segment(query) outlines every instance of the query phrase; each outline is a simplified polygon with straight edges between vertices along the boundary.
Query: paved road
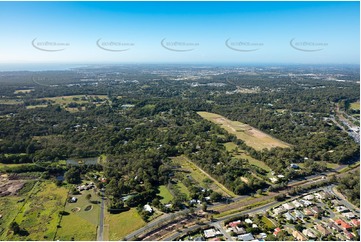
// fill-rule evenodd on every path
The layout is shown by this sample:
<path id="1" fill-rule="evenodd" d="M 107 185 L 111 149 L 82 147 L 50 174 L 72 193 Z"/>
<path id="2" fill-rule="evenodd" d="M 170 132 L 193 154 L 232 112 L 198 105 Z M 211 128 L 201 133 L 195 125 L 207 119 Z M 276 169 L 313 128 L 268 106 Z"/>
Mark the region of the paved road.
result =
<path id="1" fill-rule="evenodd" d="M 249 214 L 253 214 L 257 213 L 264 212 L 279 202 L 275 201 L 274 202 L 264 205 L 260 207 L 254 208 L 249 210 L 236 213 L 223 217 L 217 221 L 210 224 L 212 226 L 214 226 L 218 228 L 223 226 L 222 225 L 221 222 L 222 222 L 230 218 L 241 215 Z M 179 232 L 163 239 L 165 241 L 172 241 L 174 240 L 181 235 L 184 234 L 189 231 L 190 232 L 202 227 L 206 226 L 204 225 L 196 225 L 184 230 L 183 232 L 179 233 Z M 223 230 L 220 231 L 228 238 L 226 239 L 232 241 L 231 237 L 229 238 L 228 239 L 229 235 Z"/>
<path id="2" fill-rule="evenodd" d="M 146 225 L 146 226 L 139 229 L 130 234 L 125 237 L 126 240 L 131 240 L 147 231 L 149 231 L 156 228 L 160 224 L 169 221 L 173 220 L 176 217 L 183 213 L 187 213 L 191 210 L 187 209 L 171 214 L 165 214 L 155 220 L 152 221 Z M 313 178 L 322 178 L 320 177 L 325 176 L 328 174 L 332 173 L 332 171 L 330 172 L 326 172 L 322 174 L 314 175 L 306 177 L 306 181 Z M 268 208 L 277 203 L 273 202 L 262 207 L 250 210 L 249 209 L 246 213 L 254 212 L 254 210 L 263 209 L 264 209 L 264 211 Z M 233 202 L 241 200 L 246 198 L 250 196 L 239 196 L 233 199 L 232 198 Z M 184 230 L 184 232 L 189 231 L 191 231 L 199 227 L 202 227 L 197 225 L 190 228 Z M 237 215 L 241 214 L 244 212 L 240 213 L 233 214 L 223 218 L 222 219 L 221 221 L 225 219 L 230 218 Z M 179 235 L 174 235 L 176 236 L 172 236 L 165 239 L 163 240 L 170 240 L 174 239 Z M 218 206 L 220 204 L 216 204 L 209 206 L 208 210 L 211 210 L 213 206 L 214 207 Z M 309 181 L 306 183 L 301 185 L 309 184 L 310 183 L 317 182 L 319 181 Z M 357 167 L 353 169 L 347 172 L 347 173 L 352 171 L 353 170 L 358 169 L 358 167 Z M 338 168 L 336 169 L 338 170 L 342 168 L 347 166 L 346 165 Z M 299 181 L 292 181 L 292 183 L 301 182 Z M 199 210 L 201 208 L 196 208 L 195 211 Z"/>
<path id="3" fill-rule="evenodd" d="M 215 222 L 208 224 L 217 228 L 222 227 L 221 221 L 222 222 L 233 217 L 240 216 L 238 215 L 252 214 L 261 213 L 266 211 L 280 202 L 275 201 L 266 205 L 237 213 L 233 214 L 223 217 L 216 222 Z M 197 225 L 189 228 L 179 233 L 179 232 L 167 237 L 162 240 L 168 241 L 172 241 L 181 236 L 182 235 L 186 234 L 186 232 L 190 232 L 202 227 L 203 225 Z M 334 185 L 330 185 L 322 188 L 318 188 L 312 189 L 307 193 L 322 190 L 324 190 L 328 191 L 337 196 L 338 195 L 333 192 Z M 231 240 L 231 238 L 228 238 L 230 236 L 224 230 L 220 230 L 227 238 L 227 240 Z M 298 195 L 291 198 L 290 200 L 293 200 L 299 197 L 302 197 L 304 194 L 300 195 Z M 355 206 L 345 201 L 350 207 L 348 208 L 355 207 Z M 287 201 L 284 201 L 280 203 L 284 203 Z"/>
<path id="4" fill-rule="evenodd" d="M 103 241 L 103 237 L 104 223 L 104 202 L 105 198 L 104 196 L 104 192 L 102 192 L 101 195 L 101 204 L 100 211 L 99 226 L 98 230 L 97 241 Z"/>
<path id="5" fill-rule="evenodd" d="M 351 210 L 355 210 L 356 212 L 360 213 L 360 208 L 359 208 L 356 206 L 347 201 L 342 194 L 338 194 L 340 193 L 335 190 L 337 188 L 333 185 L 328 187 L 327 186 L 327 191 L 332 194 L 339 198 L 341 203 Z"/>

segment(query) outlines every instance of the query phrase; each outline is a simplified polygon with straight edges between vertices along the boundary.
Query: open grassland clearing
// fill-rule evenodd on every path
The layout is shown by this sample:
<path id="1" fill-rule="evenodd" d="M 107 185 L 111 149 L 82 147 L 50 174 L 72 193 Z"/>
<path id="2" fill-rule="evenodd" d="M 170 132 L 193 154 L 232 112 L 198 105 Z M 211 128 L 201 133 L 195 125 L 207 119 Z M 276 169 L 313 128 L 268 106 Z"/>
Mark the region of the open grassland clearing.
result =
<path id="1" fill-rule="evenodd" d="M 360 110 L 360 102 L 358 101 L 356 102 L 354 102 L 350 103 L 350 108 L 354 110 Z"/>
<path id="2" fill-rule="evenodd" d="M 0 99 L 0 104 L 7 105 L 16 105 L 23 104 L 23 101 L 19 99 Z"/>
<path id="3" fill-rule="evenodd" d="M 164 185 L 163 185 L 159 187 L 159 192 L 160 190 L 159 196 L 163 197 L 162 198 L 160 201 L 164 204 L 166 204 L 173 200 L 173 196 L 170 192 L 168 188 Z"/>
<path id="4" fill-rule="evenodd" d="M 7 235 L 9 226 L 12 221 L 13 221 L 19 210 L 22 207 L 23 203 L 18 202 L 19 200 L 23 198 L 23 196 L 8 196 L 4 197 L 0 197 L 0 241 L 4 241 L 7 240 Z"/>
<path id="5" fill-rule="evenodd" d="M 35 90 L 33 89 L 18 89 L 20 90 L 16 90 L 15 89 L 14 94 L 20 94 L 20 93 L 24 94 L 29 93 Z"/>
<path id="6" fill-rule="evenodd" d="M 32 105 L 26 106 L 26 109 L 31 109 L 40 108 L 44 108 L 48 106 L 47 104 L 40 104 L 38 105 Z"/>
<path id="7" fill-rule="evenodd" d="M 172 160 L 175 164 L 181 166 L 182 170 L 189 172 L 184 174 L 189 176 L 189 178 L 194 179 L 200 186 L 211 189 L 216 192 L 226 195 L 234 197 L 236 196 L 233 192 L 229 190 L 215 179 L 201 169 L 187 158 L 188 157 L 183 156 L 179 156 L 177 157 L 173 157 Z M 210 180 L 213 182 L 208 182 Z"/>
<path id="8" fill-rule="evenodd" d="M 70 197 L 76 197 L 77 199 L 76 203 L 71 203 L 67 202 L 64 211 L 67 213 L 61 218 L 60 228 L 58 229 L 56 239 L 59 240 L 96 240 L 97 230 L 97 226 L 99 222 L 100 206 L 100 199 L 93 189 L 86 191 L 82 191 L 81 195 L 73 195 Z M 89 193 L 91 195 L 90 200 L 86 198 Z"/>
<path id="9" fill-rule="evenodd" d="M 245 144 L 257 150 L 261 150 L 265 148 L 268 149 L 276 147 L 286 148 L 290 147 L 290 145 L 267 134 L 247 124 L 242 123 L 238 121 L 232 121 L 220 115 L 214 113 L 204 112 L 197 112 L 201 117 L 221 126 L 223 128 L 228 132 L 235 135 L 239 139 L 245 142 Z"/>
<path id="10" fill-rule="evenodd" d="M 93 99 L 95 101 L 96 99 L 103 100 L 108 100 L 108 97 L 105 95 L 71 95 L 69 96 L 48 97 L 38 99 L 40 100 L 45 100 L 53 102 L 56 104 L 62 105 L 66 105 L 70 103 L 74 103 L 81 104 L 91 102 L 92 102 Z"/>
<path id="11" fill-rule="evenodd" d="M 237 158 L 243 159 L 247 159 L 251 165 L 254 165 L 268 172 L 272 171 L 271 170 L 271 168 L 262 161 L 256 159 L 247 154 L 246 151 L 243 150 L 238 148 L 238 147 L 235 143 L 231 142 L 228 142 L 223 145 L 225 146 L 227 151 L 232 152 L 232 155 Z"/>
<path id="12" fill-rule="evenodd" d="M 116 214 L 111 214 L 107 212 L 106 211 L 105 220 L 105 225 L 109 227 L 109 240 L 123 240 L 125 236 L 134 231 L 142 227 L 146 224 L 143 220 L 138 213 L 135 208 L 131 208 L 130 210 Z"/>
<path id="13" fill-rule="evenodd" d="M 69 241 L 73 240 L 78 241 L 92 241 L 96 240 L 96 226 L 84 219 L 78 216 L 63 216 L 62 219 L 60 227 L 57 232 L 56 239 L 55 237 L 56 240 L 65 241 Z"/>
<path id="14" fill-rule="evenodd" d="M 52 240 L 56 232 L 60 216 L 59 217 L 59 212 L 63 210 L 64 203 L 67 197 L 67 189 L 61 187 L 57 187 L 54 183 L 48 182 L 39 182 L 34 187 L 30 193 L 29 197 L 25 200 L 25 204 L 20 210 L 15 220 L 19 225 L 22 231 L 22 235 L 15 235 L 12 233 L 7 236 L 7 239 L 12 240 Z"/>

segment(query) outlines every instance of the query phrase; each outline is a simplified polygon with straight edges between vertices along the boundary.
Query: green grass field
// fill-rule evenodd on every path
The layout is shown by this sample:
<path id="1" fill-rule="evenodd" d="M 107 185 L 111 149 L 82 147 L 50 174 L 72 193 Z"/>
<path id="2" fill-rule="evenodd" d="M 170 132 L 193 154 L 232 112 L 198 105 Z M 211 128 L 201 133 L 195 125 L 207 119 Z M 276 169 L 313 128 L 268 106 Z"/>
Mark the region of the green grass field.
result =
<path id="1" fill-rule="evenodd" d="M 262 161 L 256 159 L 248 155 L 244 150 L 238 149 L 238 152 L 233 152 L 235 149 L 238 146 L 232 142 L 228 142 L 223 145 L 225 146 L 227 151 L 232 152 L 234 157 L 237 158 L 242 159 L 246 159 L 248 160 L 250 164 L 254 165 L 268 172 L 272 171 L 271 170 L 271 168 Z"/>
<path id="2" fill-rule="evenodd" d="M 13 221 L 19 210 L 22 207 L 23 203 L 18 203 L 17 201 L 22 198 L 24 197 L 22 196 L 10 196 L 6 197 L 1 197 L 0 200 L 0 215 L 2 215 L 1 219 L 0 220 L 0 241 L 3 241 L 8 240 L 7 235 L 8 228 L 11 222 Z"/>
<path id="3" fill-rule="evenodd" d="M 53 240 L 59 220 L 59 213 L 63 208 L 64 203 L 67 196 L 67 189 L 63 188 L 58 188 L 54 183 L 48 182 L 40 182 L 32 188 L 31 194 L 14 220 L 20 225 L 21 230 L 27 231 L 28 235 L 24 236 L 15 235 L 11 233 L 5 238 L 8 240 Z"/>
<path id="4" fill-rule="evenodd" d="M 26 106 L 26 109 L 32 109 L 39 108 L 43 108 L 49 106 L 46 104 L 40 104 L 38 105 L 32 105 Z"/>
<path id="5" fill-rule="evenodd" d="M 109 229 L 109 240 L 113 241 L 116 240 L 123 240 L 124 237 L 130 233 L 142 227 L 146 224 L 139 215 L 135 208 L 132 208 L 128 211 L 117 214 L 111 214 L 107 212 L 105 218 L 105 224 Z"/>
<path id="6" fill-rule="evenodd" d="M 275 226 L 272 222 L 273 221 L 270 221 L 267 217 L 263 216 L 262 219 L 262 220 L 266 226 L 268 230 L 272 230 L 276 227 Z"/>
<path id="7" fill-rule="evenodd" d="M 356 110 L 360 110 L 360 102 L 359 101 L 357 102 L 350 103 L 350 108 Z"/>
<path id="8" fill-rule="evenodd" d="M 75 240 L 78 241 L 92 241 L 96 240 L 97 231 L 96 230 L 96 226 L 93 224 L 82 218 L 78 216 L 63 216 L 61 223 L 61 227 L 57 230 L 56 240 L 67 241 Z"/>
<path id="9" fill-rule="evenodd" d="M 183 169 L 188 171 L 190 176 L 198 183 L 203 187 L 208 188 L 209 188 L 224 195 L 228 195 L 234 197 L 236 196 L 233 192 L 229 190 L 216 180 L 206 173 L 201 171 L 202 170 L 187 158 L 184 156 L 179 156 L 177 157 L 173 157 L 172 160 L 175 164 L 181 165 Z M 203 182 L 206 178 L 210 179 L 213 181 L 211 184 Z"/>
<path id="10" fill-rule="evenodd" d="M 41 100 L 47 100 L 55 102 L 56 104 L 65 105 L 66 105 L 73 102 L 78 104 L 87 103 L 91 101 L 88 99 L 83 100 L 81 99 L 87 97 L 84 95 L 71 95 L 69 96 L 50 97 L 42 98 L 39 99 Z M 93 98 L 97 97 L 100 99 L 108 100 L 108 97 L 105 95 L 87 95 L 88 98 Z M 74 100 L 74 99 L 78 99 L 79 100 Z"/>
<path id="11" fill-rule="evenodd" d="M 57 233 L 57 239 L 62 240 L 71 240 L 72 237 L 75 240 L 96 240 L 97 226 L 99 223 L 100 205 L 91 203 L 90 201 L 100 201 L 100 199 L 94 191 L 93 189 L 88 191 L 82 191 L 82 195 L 73 195 L 79 200 L 75 203 L 67 203 L 64 210 L 70 214 L 63 217 L 59 229 Z M 86 196 L 87 194 L 91 194 L 91 199 L 87 201 Z M 91 210 L 85 212 L 85 208 L 91 205 Z M 76 226 L 71 226 L 72 221 L 76 221 Z"/>
<path id="12" fill-rule="evenodd" d="M 235 135 L 238 139 L 243 140 L 245 144 L 257 150 L 261 150 L 265 148 L 268 149 L 275 147 L 279 147 L 284 148 L 290 147 L 290 145 L 267 134 L 247 124 L 242 123 L 237 121 L 232 121 L 220 115 L 214 113 L 204 112 L 197 112 L 201 117 L 221 126 L 223 128 L 228 132 Z"/>
<path id="13" fill-rule="evenodd" d="M 184 194 L 189 198 L 190 193 L 189 192 L 186 186 L 180 181 L 178 181 L 176 185 L 180 192 Z"/>
<path id="14" fill-rule="evenodd" d="M 14 105 L 23 104 L 23 101 L 22 100 L 14 99 L 0 99 L 0 104 L 7 105 Z"/>
<path id="15" fill-rule="evenodd" d="M 159 187 L 160 194 L 159 195 L 164 199 L 161 199 L 161 202 L 164 204 L 166 204 L 173 200 L 173 196 L 172 195 L 168 189 L 165 185 L 163 185 Z"/>

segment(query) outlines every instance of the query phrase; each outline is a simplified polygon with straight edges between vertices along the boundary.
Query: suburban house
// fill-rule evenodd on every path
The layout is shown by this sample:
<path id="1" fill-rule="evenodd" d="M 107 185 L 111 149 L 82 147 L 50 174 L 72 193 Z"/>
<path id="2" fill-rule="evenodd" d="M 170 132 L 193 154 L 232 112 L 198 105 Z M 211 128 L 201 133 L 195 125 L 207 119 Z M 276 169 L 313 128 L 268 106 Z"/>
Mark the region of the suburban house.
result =
<path id="1" fill-rule="evenodd" d="M 319 207 L 315 206 L 313 206 L 312 208 L 311 206 L 311 210 L 314 214 L 318 214 L 321 213 L 321 209 Z"/>
<path id="2" fill-rule="evenodd" d="M 221 232 L 213 228 L 212 229 L 204 230 L 205 239 L 206 238 L 212 238 L 218 235 L 221 235 Z"/>
<path id="3" fill-rule="evenodd" d="M 240 220 L 238 220 L 236 221 L 230 222 L 229 225 L 231 227 L 236 227 L 242 223 Z"/>
<path id="4" fill-rule="evenodd" d="M 352 219 L 351 222 L 355 227 L 360 227 L 360 219 Z"/>
<path id="5" fill-rule="evenodd" d="M 282 205 L 286 210 L 292 210 L 295 208 L 290 204 L 286 203 Z"/>
<path id="6" fill-rule="evenodd" d="M 315 230 L 316 228 L 323 236 L 327 236 L 328 235 L 332 233 L 323 226 L 324 225 L 318 224 L 315 226 Z"/>
<path id="7" fill-rule="evenodd" d="M 303 207 L 303 205 L 299 202 L 297 200 L 293 200 L 295 201 L 292 201 L 292 203 L 296 208 Z"/>
<path id="8" fill-rule="evenodd" d="M 145 211 L 146 211 L 150 213 L 154 212 L 153 211 L 153 210 L 150 205 L 146 204 L 146 206 L 145 204 L 143 208 L 144 210 Z"/>
<path id="9" fill-rule="evenodd" d="M 310 216 L 312 216 L 314 213 L 310 210 L 312 209 L 307 208 L 306 207 L 303 211 L 305 215 Z"/>
<path id="10" fill-rule="evenodd" d="M 328 228 L 335 231 L 340 232 L 342 231 L 342 229 L 332 221 L 327 224 L 327 228 Z"/>
<path id="11" fill-rule="evenodd" d="M 282 231 L 279 227 L 277 228 L 275 228 L 273 234 L 275 236 L 277 236 L 278 233 Z"/>
<path id="12" fill-rule="evenodd" d="M 247 218 L 246 220 L 245 218 L 245 223 L 252 224 L 253 223 L 252 220 Z"/>
<path id="13" fill-rule="evenodd" d="M 233 228 L 233 231 L 239 235 L 240 234 L 245 234 L 246 232 L 245 228 L 236 226 L 236 227 Z"/>
<path id="14" fill-rule="evenodd" d="M 352 229 L 352 226 L 346 222 L 342 219 L 339 219 L 335 220 L 335 223 L 340 226 L 341 226 L 341 228 L 345 230 L 349 230 Z"/>
<path id="15" fill-rule="evenodd" d="M 348 219 L 352 219 L 356 217 L 354 213 L 350 212 L 346 212 L 348 213 L 342 213 L 342 216 L 346 217 Z"/>
<path id="16" fill-rule="evenodd" d="M 298 241 L 304 241 L 308 240 L 302 233 L 296 230 L 294 230 L 292 234 L 297 240 Z"/>
<path id="17" fill-rule="evenodd" d="M 295 212 L 295 216 L 297 219 L 301 219 L 301 221 L 304 217 L 304 214 L 300 211 L 296 210 Z"/>
<path id="18" fill-rule="evenodd" d="M 309 206 L 313 204 L 313 202 L 303 199 L 301 199 L 300 202 L 304 204 L 304 206 L 308 207 Z"/>
<path id="19" fill-rule="evenodd" d="M 337 212 L 339 212 L 340 213 L 349 211 L 349 209 L 344 206 L 337 206 L 336 208 Z"/>
<path id="20" fill-rule="evenodd" d="M 303 199 L 308 200 L 313 200 L 314 199 L 314 195 L 310 194 L 308 195 L 303 197 Z"/>
<path id="21" fill-rule="evenodd" d="M 273 209 L 273 212 L 275 216 L 276 216 L 283 213 L 287 211 L 283 206 L 280 206 L 280 207 Z"/>
<path id="22" fill-rule="evenodd" d="M 290 220 L 294 221 L 296 219 L 288 212 L 284 214 L 284 217 L 287 219 L 285 220 L 292 221 Z"/>
<path id="23" fill-rule="evenodd" d="M 251 241 L 255 239 L 253 235 L 251 233 L 247 233 L 247 234 L 240 235 L 236 238 L 238 238 L 238 240 L 245 241 Z"/>
<path id="24" fill-rule="evenodd" d="M 317 237 L 310 229 L 303 229 L 302 233 L 306 236 L 311 239 L 313 239 Z"/>
<path id="25" fill-rule="evenodd" d="M 353 239 L 354 235 L 353 237 L 353 234 L 347 231 L 345 231 L 344 236 L 345 234 L 346 238 L 350 240 Z"/>

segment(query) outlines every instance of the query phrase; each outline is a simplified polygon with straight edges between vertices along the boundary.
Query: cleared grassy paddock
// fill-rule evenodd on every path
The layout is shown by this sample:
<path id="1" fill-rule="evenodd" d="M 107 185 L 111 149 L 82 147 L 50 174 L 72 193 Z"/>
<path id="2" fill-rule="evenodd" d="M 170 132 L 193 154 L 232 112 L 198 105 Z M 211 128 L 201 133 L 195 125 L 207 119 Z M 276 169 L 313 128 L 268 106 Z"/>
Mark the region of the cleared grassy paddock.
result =
<path id="1" fill-rule="evenodd" d="M 161 199 L 161 202 L 164 204 L 166 204 L 170 202 L 171 200 L 172 202 L 173 196 L 165 185 L 163 185 L 159 187 L 160 194 L 159 195 L 164 199 Z"/>
<path id="2" fill-rule="evenodd" d="M 7 240 L 52 240 L 56 232 L 59 219 L 59 212 L 63 210 L 63 206 L 67 196 L 67 189 L 61 187 L 57 187 L 54 183 L 48 182 L 40 182 L 32 188 L 31 194 L 20 211 L 15 220 L 19 225 L 21 229 L 27 233 L 27 235 L 21 236 L 10 233 L 7 237 Z"/>
<path id="3" fill-rule="evenodd" d="M 204 112 L 197 112 L 201 117 L 221 126 L 223 128 L 230 133 L 236 135 L 237 138 L 244 141 L 247 145 L 257 150 L 261 150 L 265 148 L 268 149 L 275 147 L 287 148 L 292 146 L 267 134 L 247 124 L 236 121 L 232 121 L 220 115 L 214 113 Z"/>
<path id="4" fill-rule="evenodd" d="M 237 148 L 237 145 L 232 142 L 229 142 L 224 144 L 228 152 L 233 152 L 233 156 L 236 158 L 242 159 L 246 159 L 248 160 L 250 164 L 254 165 L 268 172 L 272 171 L 271 170 L 271 168 L 266 164 L 262 161 L 256 159 L 248 155 L 244 150 L 240 149 L 238 149 L 238 152 L 234 152 L 235 148 Z"/>
<path id="5" fill-rule="evenodd" d="M 17 201 L 23 197 L 17 196 L 9 196 L 7 197 L 1 197 L 0 200 L 0 213 L 2 216 L 0 220 L 0 241 L 4 241 L 9 239 L 7 237 L 7 233 L 10 223 L 13 221 L 19 210 L 22 207 L 23 203 L 18 203 Z"/>
<path id="6" fill-rule="evenodd" d="M 184 170 L 188 171 L 190 176 L 198 183 L 202 186 L 211 188 L 211 189 L 224 195 L 228 195 L 234 197 L 236 196 L 233 192 L 229 190 L 215 179 L 201 169 L 187 158 L 187 157 L 183 156 L 179 156 L 177 157 L 173 157 L 172 159 L 175 164 L 181 165 Z M 207 178 L 213 181 L 211 184 L 203 182 Z"/>
<path id="7" fill-rule="evenodd" d="M 132 208 L 128 211 L 122 212 L 118 214 L 111 214 L 107 212 L 105 216 L 105 225 L 109 227 L 109 240 L 123 240 L 125 236 L 134 231 L 142 227 L 146 224 L 139 215 L 135 208 Z"/>
<path id="8" fill-rule="evenodd" d="M 356 110 L 360 110 L 360 102 L 358 101 L 359 102 L 354 102 L 350 103 L 350 108 Z"/>

